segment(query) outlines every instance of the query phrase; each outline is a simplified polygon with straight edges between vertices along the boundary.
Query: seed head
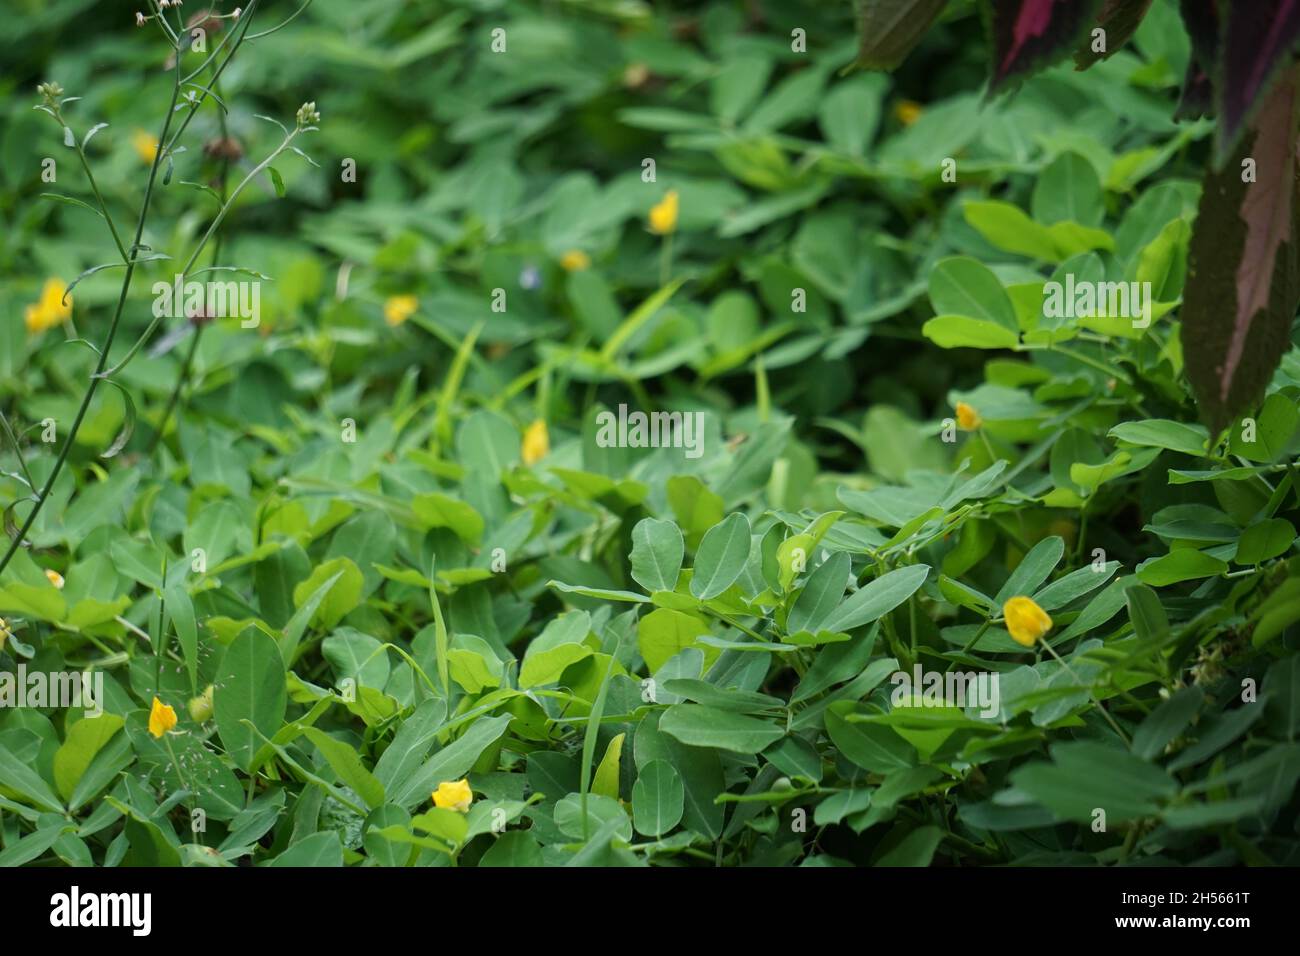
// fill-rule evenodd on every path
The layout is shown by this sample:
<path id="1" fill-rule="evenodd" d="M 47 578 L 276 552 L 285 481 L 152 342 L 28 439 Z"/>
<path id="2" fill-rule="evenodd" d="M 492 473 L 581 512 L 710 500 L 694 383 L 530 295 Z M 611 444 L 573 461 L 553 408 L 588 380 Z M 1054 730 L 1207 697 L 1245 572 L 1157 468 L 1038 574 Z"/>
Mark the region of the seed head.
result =
<path id="1" fill-rule="evenodd" d="M 319 123 L 321 118 L 314 101 L 305 103 L 301 106 L 297 113 L 297 124 L 299 129 Z"/>

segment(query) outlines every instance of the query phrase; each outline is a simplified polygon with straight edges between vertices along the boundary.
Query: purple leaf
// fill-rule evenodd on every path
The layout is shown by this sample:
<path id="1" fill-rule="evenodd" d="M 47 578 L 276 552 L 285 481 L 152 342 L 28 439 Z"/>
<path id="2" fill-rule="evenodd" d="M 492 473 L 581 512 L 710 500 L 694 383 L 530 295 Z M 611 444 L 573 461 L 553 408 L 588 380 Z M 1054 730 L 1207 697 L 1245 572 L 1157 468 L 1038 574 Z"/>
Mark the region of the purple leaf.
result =
<path id="1" fill-rule="evenodd" d="M 1297 82 L 1294 68 L 1283 75 L 1270 91 L 1249 126 L 1250 133 L 1230 164 L 1207 172 L 1191 245 L 1181 333 L 1186 368 L 1205 420 L 1215 434 L 1259 399 L 1290 342 L 1290 331 L 1300 299 L 1300 274 L 1294 225 L 1296 209 L 1296 124 Z"/>
<path id="2" fill-rule="evenodd" d="M 1009 81 L 1022 79 L 1054 62 L 1078 47 L 1084 33 L 1093 22 L 1101 0 L 992 0 L 990 27 L 993 43 L 993 62 L 990 90 L 1001 90 Z"/>
<path id="3" fill-rule="evenodd" d="M 1258 108 L 1263 94 L 1279 71 L 1290 63 L 1300 32 L 1300 0 L 1249 0 L 1225 5 L 1217 91 L 1219 126 L 1217 157 L 1222 162 L 1233 151 L 1254 109 Z"/>
<path id="4" fill-rule="evenodd" d="M 1211 78 L 1214 74 L 1218 58 L 1219 40 L 1219 20 L 1215 0 L 1180 0 L 1180 10 L 1184 26 L 1191 42 L 1191 50 L 1179 105 L 1175 115 L 1177 119 L 1191 119 L 1213 114 L 1213 83 Z"/>
<path id="5" fill-rule="evenodd" d="M 1095 23 L 1104 31 L 1104 50 L 1094 51 L 1093 30 L 1089 31 L 1084 43 L 1075 54 L 1076 69 L 1083 70 L 1100 60 L 1107 59 L 1121 48 L 1133 35 L 1141 24 L 1153 0 L 1106 0 Z"/>
<path id="6" fill-rule="evenodd" d="M 894 69 L 920 40 L 946 4 L 948 0 L 859 0 L 858 9 L 860 48 L 856 66 L 868 69 Z"/>

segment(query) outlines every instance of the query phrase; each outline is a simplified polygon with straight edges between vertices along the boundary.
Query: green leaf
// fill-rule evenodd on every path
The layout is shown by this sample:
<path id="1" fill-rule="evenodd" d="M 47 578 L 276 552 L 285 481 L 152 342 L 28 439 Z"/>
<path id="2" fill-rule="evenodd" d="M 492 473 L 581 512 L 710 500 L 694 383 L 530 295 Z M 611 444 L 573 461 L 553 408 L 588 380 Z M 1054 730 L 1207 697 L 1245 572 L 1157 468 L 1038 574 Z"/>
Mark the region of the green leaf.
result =
<path id="1" fill-rule="evenodd" d="M 1204 693 L 1197 687 L 1186 687 L 1164 701 L 1151 712 L 1133 734 L 1132 747 L 1134 754 L 1146 760 L 1154 760 L 1162 756 L 1166 747 L 1181 733 L 1185 730 L 1199 710 L 1204 699 Z"/>
<path id="2" fill-rule="evenodd" d="M 839 604 L 848 581 L 851 568 L 850 556 L 845 552 L 836 552 L 810 575 L 807 583 L 796 598 L 787 618 L 786 631 L 791 634 L 803 631 L 817 632 Z"/>
<path id="3" fill-rule="evenodd" d="M 673 829 L 681 820 L 684 809 L 685 790 L 680 777 L 671 764 L 664 760 L 652 760 L 645 764 L 640 770 L 632 791 L 633 824 L 638 833 L 650 837 L 660 837 Z"/>
<path id="4" fill-rule="evenodd" d="M 750 550 L 750 524 L 744 514 L 738 512 L 730 515 L 705 534 L 697 550 L 693 574 L 690 586 L 691 594 L 702 600 L 708 600 L 721 594 L 736 580 L 744 569 Z"/>
<path id="5" fill-rule="evenodd" d="M 586 611 L 575 611 L 560 615 L 549 623 L 542 633 L 529 644 L 522 663 L 519 676 L 519 687 L 524 688 L 556 682 L 570 665 L 593 654 L 594 649 L 585 643 L 590 632 L 591 620 Z"/>
<path id="6" fill-rule="evenodd" d="M 681 650 L 694 644 L 697 638 L 709 633 L 708 625 L 697 616 L 668 608 L 660 608 L 641 618 L 638 623 L 638 648 L 650 672 L 654 673 Z"/>
<path id="7" fill-rule="evenodd" d="M 331 830 L 311 834 L 291 846 L 272 861 L 269 866 L 276 867 L 306 868 L 339 867 L 344 866 L 343 851 L 338 832 Z"/>
<path id="8" fill-rule="evenodd" d="M 937 345 L 946 349 L 965 347 L 987 349 L 1013 349 L 1019 342 L 1019 332 L 985 320 L 958 315 L 941 315 L 926 321 L 922 327 L 922 334 Z"/>
<path id="9" fill-rule="evenodd" d="M 635 525 L 632 532 L 633 547 L 630 556 L 632 578 L 648 592 L 674 590 L 684 557 L 684 539 L 681 531 L 673 521 L 645 518 Z"/>
<path id="10" fill-rule="evenodd" d="M 998 326 L 1018 335 L 1018 324 L 1014 307 L 1002 283 L 993 272 L 977 260 L 967 257 L 953 257 L 938 261 L 931 273 L 929 283 L 929 296 L 936 314 L 940 316 L 961 316 L 981 320 L 985 324 Z"/>
<path id="11" fill-rule="evenodd" d="M 307 727 L 303 733 L 318 749 L 338 776 L 339 780 L 350 788 L 373 810 L 386 802 L 384 788 L 372 773 L 364 767 L 358 754 L 352 747 L 314 727 Z"/>
<path id="12" fill-rule="evenodd" d="M 287 707 L 286 673 L 278 648 L 272 639 L 256 627 L 248 627 L 232 642 L 225 652 L 215 681 L 214 712 L 218 733 L 227 752 L 236 765 L 247 773 L 253 770 L 252 761 L 264 738 L 271 738 L 281 727 Z"/>
<path id="13" fill-rule="evenodd" d="M 411 509 L 427 528 L 448 527 L 469 546 L 475 547 L 480 543 L 484 529 L 484 519 L 471 505 L 445 494 L 438 492 L 418 495 L 411 500 Z"/>
<path id="14" fill-rule="evenodd" d="M 1142 562 L 1137 569 L 1137 577 L 1143 582 L 1154 587 L 1163 587 L 1189 580 L 1224 574 L 1228 569 L 1226 562 L 1200 551 L 1184 547 L 1163 556 Z"/>
<path id="15" fill-rule="evenodd" d="M 495 717 L 480 717 L 458 738 L 435 753 L 403 782 L 393 782 L 388 798 L 389 802 L 408 809 L 430 799 L 430 794 L 440 783 L 460 779 L 472 768 L 484 751 L 505 733 L 513 717 L 509 714 Z"/>
<path id="16" fill-rule="evenodd" d="M 1126 589 L 1125 595 L 1130 617 L 1137 635 L 1142 640 L 1159 640 L 1167 635 L 1169 628 L 1167 616 L 1156 592 L 1144 584 L 1134 584 Z"/>
<path id="17" fill-rule="evenodd" d="M 620 733 L 610 740 L 605 753 L 592 778 L 590 793 L 619 799 L 619 777 L 620 761 L 625 734 Z"/>
<path id="18" fill-rule="evenodd" d="M 1262 462 L 1276 461 L 1285 455 L 1300 423 L 1300 412 L 1295 399 L 1281 392 L 1275 392 L 1266 398 L 1252 426 L 1244 420 L 1231 431 L 1229 445 L 1231 454 L 1238 455 L 1251 461 Z"/>
<path id="19" fill-rule="evenodd" d="M 1051 746 L 1053 763 L 1032 763 L 1013 771 L 1011 779 L 1017 788 L 1064 820 L 1092 823 L 1096 809 L 1105 810 L 1107 825 L 1130 821 L 1155 814 L 1163 799 L 1177 792 L 1178 784 L 1166 771 L 1134 755 L 1110 746 L 1089 742 L 1067 742 Z"/>
<path id="20" fill-rule="evenodd" d="M 66 739 L 54 754 L 53 763 L 54 781 L 60 795 L 66 800 L 70 798 L 79 782 L 94 758 L 125 723 L 122 717 L 108 713 L 104 713 L 97 717 L 87 717 L 77 721 L 69 728 Z"/>
<path id="21" fill-rule="evenodd" d="M 678 704 L 667 708 L 660 722 L 660 730 L 687 745 L 699 747 L 711 747 L 746 754 L 757 753 L 783 736 L 785 732 L 783 728 L 765 720 L 737 713 L 696 704 Z"/>
<path id="22" fill-rule="evenodd" d="M 421 704 L 401 725 L 392 741 L 375 764 L 374 773 L 376 779 L 390 794 L 404 788 L 408 782 L 417 772 L 446 720 L 447 707 L 446 702 L 438 699 L 430 699 Z"/>
<path id="23" fill-rule="evenodd" d="M 944 833 L 940 828 L 933 826 L 923 826 L 913 830 L 896 845 L 878 859 L 874 865 L 881 867 L 926 867 L 930 865 L 934 853 L 944 837 Z"/>
<path id="24" fill-rule="evenodd" d="M 175 628 L 189 680 L 191 694 L 197 694 L 198 646 L 198 634 L 193 603 L 187 590 L 181 585 L 174 585 L 167 588 L 164 593 L 165 606 Z"/>
<path id="25" fill-rule="evenodd" d="M 1039 542 L 1025 555 L 994 598 L 994 602 L 999 609 L 1011 597 L 1019 595 L 1032 595 L 1035 591 L 1050 575 L 1064 555 L 1064 540 L 1058 536 L 1051 536 Z"/>
<path id="26" fill-rule="evenodd" d="M 1244 565 L 1256 565 L 1286 553 L 1297 541 L 1296 529 L 1288 520 L 1277 518 L 1261 521 L 1249 527 L 1243 532 L 1238 544 L 1233 562 Z"/>
<path id="27" fill-rule="evenodd" d="M 866 770 L 876 773 L 887 773 L 916 766 L 918 759 L 915 748 L 889 727 L 877 724 L 851 723 L 844 719 L 844 714 L 852 712 L 851 705 L 833 704 L 824 714 L 826 731 L 835 745 L 847 759 Z M 892 668 L 898 668 L 895 661 Z"/>
<path id="28" fill-rule="evenodd" d="M 321 598 L 317 610 L 311 617 L 311 622 L 323 628 L 332 628 L 345 616 L 359 605 L 364 582 L 362 573 L 348 557 L 338 557 L 318 565 L 307 578 L 296 586 L 293 593 L 295 606 L 301 609 L 308 601 L 314 599 L 317 591 L 324 583 L 338 575 L 337 579 Z"/>
<path id="29" fill-rule="evenodd" d="M 930 570 L 929 565 L 913 565 L 888 572 L 860 588 L 831 613 L 821 626 L 822 631 L 846 632 L 875 621 L 905 602 L 924 582 Z"/>
<path id="30" fill-rule="evenodd" d="M 535 837 L 527 830 L 512 830 L 501 834 L 496 841 L 483 855 L 478 862 L 480 867 L 536 868 L 544 866 L 544 860 Z"/>
<path id="31" fill-rule="evenodd" d="M 1062 262 L 1075 255 L 1095 249 L 1113 250 L 1114 242 L 1108 232 L 1070 222 L 1061 222 L 1048 226 L 1037 223 L 1016 206 L 1002 201 L 967 201 L 963 207 L 966 221 L 988 241 L 999 249 L 1028 257 L 1035 260 L 1055 263 Z"/>
<path id="32" fill-rule="evenodd" d="M 1140 421 L 1125 422 L 1110 428 L 1109 436 L 1133 445 L 1163 448 L 1199 457 L 1206 456 L 1206 447 L 1209 437 L 1208 432 L 1203 426 L 1187 424 L 1170 420 L 1153 419 Z"/>
<path id="33" fill-rule="evenodd" d="M 1031 207 L 1034 219 L 1046 225 L 1065 221 L 1093 227 L 1100 225 L 1105 213 L 1101 183 L 1093 164 L 1076 152 L 1064 152 L 1043 169 L 1035 184 Z"/>
<path id="34" fill-rule="evenodd" d="M 71 823 L 61 826 L 48 826 L 19 839 L 0 853 L 0 868 L 19 867 L 38 859 L 68 832 L 75 832 L 75 828 Z"/>

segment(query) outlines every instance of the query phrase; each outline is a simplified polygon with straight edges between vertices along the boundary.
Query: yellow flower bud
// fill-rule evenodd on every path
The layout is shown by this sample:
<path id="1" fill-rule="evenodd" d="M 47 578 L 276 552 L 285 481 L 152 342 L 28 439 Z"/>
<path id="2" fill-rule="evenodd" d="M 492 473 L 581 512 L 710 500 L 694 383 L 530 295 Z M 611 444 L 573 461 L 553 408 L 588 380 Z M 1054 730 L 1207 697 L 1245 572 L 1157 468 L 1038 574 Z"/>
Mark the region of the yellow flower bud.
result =
<path id="1" fill-rule="evenodd" d="M 430 795 L 436 807 L 446 809 L 452 809 L 462 813 L 467 812 L 472 802 L 472 792 L 466 778 L 458 781 L 444 782 L 439 784 L 437 789 Z"/>
<path id="2" fill-rule="evenodd" d="M 956 406 L 956 414 L 959 427 L 964 430 L 973 430 L 978 428 L 982 423 L 982 419 L 977 410 L 972 406 L 964 402 L 958 402 Z"/>
<path id="3" fill-rule="evenodd" d="M 38 302 L 27 305 L 25 312 L 25 324 L 29 333 L 36 334 L 61 324 L 71 318 L 72 302 L 71 296 L 64 302 L 67 287 L 59 278 L 51 278 L 46 281 Z"/>
<path id="4" fill-rule="evenodd" d="M 652 207 L 649 213 L 649 227 L 652 232 L 663 235 L 671 233 L 676 229 L 679 210 L 679 198 L 676 190 L 670 190 L 659 203 Z"/>
<path id="5" fill-rule="evenodd" d="M 1053 627 L 1052 619 L 1035 601 L 1026 596 L 1016 596 L 1009 599 L 1003 606 L 1003 613 L 1007 630 L 1013 640 L 1026 647 L 1031 647 Z"/>
<path id="6" fill-rule="evenodd" d="M 136 129 L 131 135 L 131 144 L 142 162 L 146 164 L 153 164 L 156 158 L 159 145 L 157 138 L 142 129 Z"/>
<path id="7" fill-rule="evenodd" d="M 521 449 L 521 456 L 525 464 L 531 466 L 545 457 L 550 452 L 549 436 L 545 420 L 539 419 L 528 426 L 523 437 Z"/>
<path id="8" fill-rule="evenodd" d="M 177 724 L 177 717 L 173 708 L 164 704 L 155 696 L 153 700 L 148 722 L 148 731 L 156 738 L 160 738 Z"/>
<path id="9" fill-rule="evenodd" d="M 923 111 L 921 105 L 913 101 L 904 99 L 898 102 L 894 109 L 894 114 L 901 124 L 905 126 L 911 126 L 919 119 Z"/>
<path id="10" fill-rule="evenodd" d="M 569 272 L 582 271 L 588 269 L 591 264 L 591 260 L 588 254 L 581 250 L 574 249 L 565 252 L 560 261 L 561 266 L 564 270 Z"/>
<path id="11" fill-rule="evenodd" d="M 212 718 L 213 714 L 213 705 L 214 685 L 208 685 L 201 695 L 191 698 L 188 704 L 188 711 L 191 718 L 197 723 L 202 723 Z"/>
<path id="12" fill-rule="evenodd" d="M 0 651 L 2 651 L 5 643 L 9 636 L 11 636 L 11 632 L 6 621 L 2 618 L 0 618 Z"/>
<path id="13" fill-rule="evenodd" d="M 57 589 L 63 589 L 65 582 L 64 577 L 56 571 L 47 568 L 44 573 L 48 581 Z"/>
<path id="14" fill-rule="evenodd" d="M 413 295 L 404 294 L 388 297 L 384 304 L 384 311 L 385 319 L 388 325 L 395 327 L 405 322 L 418 308 L 418 299 Z"/>

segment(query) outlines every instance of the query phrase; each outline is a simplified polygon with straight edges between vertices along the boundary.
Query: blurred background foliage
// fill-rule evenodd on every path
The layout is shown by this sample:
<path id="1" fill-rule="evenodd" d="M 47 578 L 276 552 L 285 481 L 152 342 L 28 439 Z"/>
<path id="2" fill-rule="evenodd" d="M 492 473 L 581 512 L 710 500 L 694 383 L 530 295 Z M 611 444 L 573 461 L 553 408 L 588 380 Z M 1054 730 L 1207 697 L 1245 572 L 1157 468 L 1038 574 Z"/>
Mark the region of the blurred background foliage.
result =
<path id="1" fill-rule="evenodd" d="M 1009 99 L 981 100 L 986 55 L 974 3 L 955 3 L 897 74 L 845 73 L 857 48 L 851 3 L 743 2 L 653 5 L 635 2 L 411 2 L 316 0 L 286 29 L 249 43 L 220 81 L 238 178 L 279 141 L 260 113 L 288 121 L 302 101 L 315 100 L 324 120 L 307 147 L 320 169 L 292 155 L 276 162 L 287 192 L 279 199 L 270 176 L 251 184 L 227 222 L 223 262 L 264 272 L 262 336 L 218 326 L 199 349 L 192 409 L 228 422 L 284 426 L 287 404 L 386 402 L 405 375 L 422 391 L 442 382 L 458 342 L 484 322 L 464 394 L 514 398 L 503 409 L 521 422 L 544 416 L 563 434 L 586 399 L 623 400 L 628 372 L 668 406 L 739 412 L 755 400 L 755 354 L 761 350 L 774 406 L 802 420 L 791 461 L 803 485 L 813 481 L 815 460 L 831 471 L 861 468 L 862 407 L 879 402 L 914 420 L 940 415 L 948 389 L 979 379 L 977 352 L 936 353 L 920 336 L 930 266 L 949 254 L 1000 257 L 961 217 L 961 201 L 992 194 L 1027 207 L 1039 171 L 1067 149 L 1093 162 L 1112 206 L 1153 177 L 1195 176 L 1204 128 L 1170 119 L 1188 52 L 1172 3 L 1158 3 L 1130 46 L 1085 75 L 1054 68 Z M 118 222 L 133 222 L 147 168 L 141 155 L 167 106 L 166 50 L 152 26 L 136 28 L 133 4 L 14 0 L 2 41 L 4 129 L 0 144 L 1 387 L 35 420 L 76 398 L 56 386 L 78 380 L 90 350 L 62 349 L 57 366 L 38 357 L 51 341 L 27 335 L 20 316 L 48 276 L 66 281 L 113 256 L 108 238 L 91 212 L 38 197 L 40 192 L 85 193 L 83 181 L 48 117 L 31 110 L 36 83 L 50 79 L 81 99 L 67 113 L 78 131 L 108 121 L 87 150 Z M 210 154 L 222 131 L 217 109 L 207 106 L 194 121 L 170 185 L 159 190 L 145 242 L 175 258 L 193 245 L 216 204 L 192 183 L 215 184 L 221 161 Z M 688 286 L 632 339 L 619 369 L 583 362 L 662 281 L 662 241 L 645 228 L 648 210 L 670 190 L 679 191 L 681 216 L 670 268 Z M 140 357 L 122 376 L 140 398 L 143 433 L 170 391 L 183 348 Z M 94 341 L 117 294 L 119 273 L 107 270 L 76 287 L 74 325 Z M 149 286 L 176 271 L 163 261 L 136 278 L 120 349 L 148 324 Z M 118 402 L 102 396 L 82 438 L 89 447 L 112 439 Z M 383 301 L 396 294 L 416 295 L 420 308 L 399 328 L 384 324 Z M 256 13 L 262 30 L 291 15 L 300 5 L 272 0 Z M 42 158 L 58 161 L 57 184 L 40 182 Z M 561 261 L 577 249 L 591 267 L 567 272 Z M 492 289 L 506 289 L 508 311 L 490 312 Z M 958 161 L 957 182 L 941 181 L 943 159 Z M 791 310 L 792 289 L 806 289 L 806 312 Z M 506 52 L 492 52 L 492 30 L 505 29 Z M 655 182 L 642 181 L 644 160 L 655 160 Z M 356 161 L 356 182 L 342 181 L 347 159 Z M 518 387 L 527 374 L 549 387 Z M 323 386 L 348 380 L 344 395 Z"/>

